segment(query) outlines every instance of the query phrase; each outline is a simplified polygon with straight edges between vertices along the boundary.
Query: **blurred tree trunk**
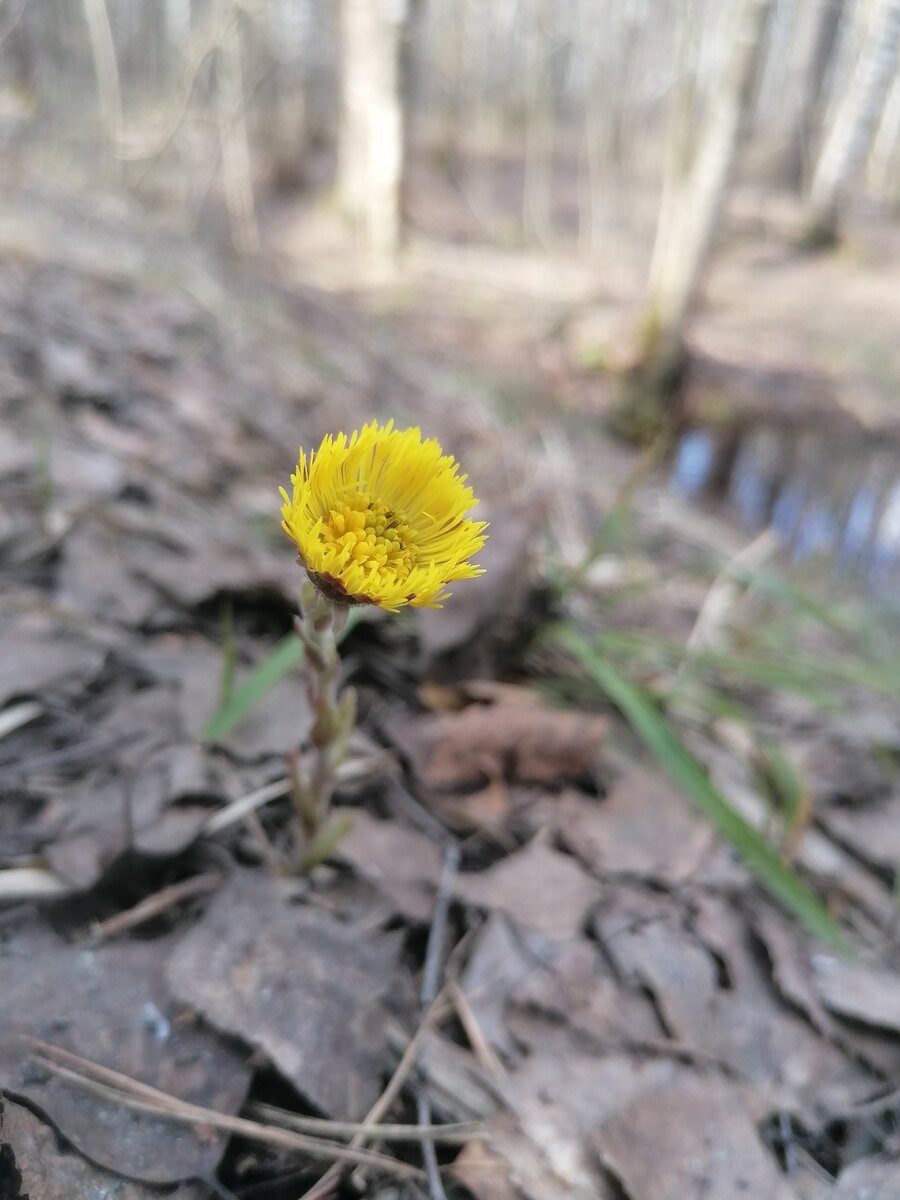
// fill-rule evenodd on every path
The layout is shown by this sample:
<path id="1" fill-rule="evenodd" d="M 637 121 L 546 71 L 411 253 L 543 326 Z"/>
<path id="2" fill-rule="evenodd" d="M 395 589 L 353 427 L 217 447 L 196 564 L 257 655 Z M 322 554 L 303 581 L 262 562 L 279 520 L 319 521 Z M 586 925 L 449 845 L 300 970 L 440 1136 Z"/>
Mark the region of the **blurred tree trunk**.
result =
<path id="1" fill-rule="evenodd" d="M 900 204 L 900 130 L 900 76 L 898 74 L 885 104 L 884 111 L 869 159 L 868 176 L 871 188 L 876 197 L 895 210 Z"/>
<path id="2" fill-rule="evenodd" d="M 441 24 L 436 56 L 432 69 L 437 71 L 441 86 L 436 123 L 435 147 L 438 159 L 456 176 L 461 168 L 461 135 L 465 126 L 466 94 L 464 86 L 467 45 L 470 22 L 470 0 L 461 0 L 458 4 L 441 9 Z"/>
<path id="3" fill-rule="evenodd" d="M 423 78 L 425 64 L 422 58 L 423 30 L 425 11 L 425 0 L 406 0 L 406 4 L 400 40 L 399 59 L 399 81 L 401 112 L 401 129 L 402 137 L 399 223 L 401 235 L 407 218 L 409 174 L 405 167 L 412 159 L 415 143 L 420 137 L 419 125 L 415 120 L 415 114 L 420 114 L 426 106 L 424 93 Z"/>
<path id="4" fill-rule="evenodd" d="M 877 0 L 866 40 L 846 88 L 839 101 L 835 116 L 820 151 L 809 194 L 806 240 L 811 245 L 832 245 L 838 238 L 842 210 L 853 184 L 864 167 L 882 116 L 884 105 L 895 76 L 900 40 L 900 0 Z"/>
<path id="5" fill-rule="evenodd" d="M 674 244 L 674 223 L 680 219 L 684 193 L 689 180 L 695 153 L 695 123 L 697 104 L 697 45 L 702 17 L 700 6 L 693 0 L 689 0 L 683 11 L 678 51 L 677 73 L 666 140 L 666 159 L 657 219 L 657 226 L 649 274 L 651 289 L 655 280 L 662 278 L 665 272 L 665 262 L 672 253 Z"/>
<path id="6" fill-rule="evenodd" d="M 810 47 L 800 87 L 800 100 L 794 124 L 790 132 L 784 163 L 784 175 L 787 185 L 798 192 L 803 188 L 808 176 L 812 148 L 815 142 L 825 93 L 825 86 L 830 74 L 845 8 L 845 0 L 822 0 L 815 13 Z"/>
<path id="7" fill-rule="evenodd" d="M 719 224 L 726 193 L 751 105 L 768 21 L 775 0 L 744 0 L 736 14 L 736 24 L 722 79 L 714 90 L 710 110 L 689 170 L 680 188 L 664 208 L 653 253 L 648 295 L 639 325 L 638 360 L 622 396 L 615 423 L 623 434 L 640 441 L 653 437 L 666 422 L 669 397 L 675 392 L 684 366 L 684 330 L 699 293 L 702 277 Z M 674 121 L 671 135 L 675 142 L 669 165 L 681 173 L 685 159 L 685 123 L 691 115 L 687 112 Z"/>
<path id="8" fill-rule="evenodd" d="M 553 104 L 549 66 L 551 41 L 544 32 L 550 17 L 545 0 L 532 0 L 533 6 L 526 14 L 525 112 L 524 173 L 522 203 L 522 223 L 526 236 L 545 247 L 552 238 L 551 198 L 551 183 L 554 129 Z"/>
<path id="9" fill-rule="evenodd" d="M 225 22 L 217 63 L 217 113 L 219 130 L 223 185 L 231 229 L 232 242 L 239 253 L 250 255 L 258 249 L 259 235 L 254 193 L 252 164 L 247 123 L 240 16 L 235 0 L 221 0 Z"/>
<path id="10" fill-rule="evenodd" d="M 83 0 L 83 9 L 88 31 L 97 87 L 98 107 L 103 134 L 108 147 L 110 165 L 115 175 L 119 174 L 121 166 L 117 151 L 122 134 L 123 114 L 120 82 L 115 43 L 105 0 Z"/>
<path id="11" fill-rule="evenodd" d="M 339 143 L 338 191 L 340 206 L 372 255 L 383 260 L 395 257 L 400 245 L 404 134 L 400 82 L 400 45 L 406 5 L 402 0 L 341 0 L 340 19 L 342 67 L 342 116 Z"/>

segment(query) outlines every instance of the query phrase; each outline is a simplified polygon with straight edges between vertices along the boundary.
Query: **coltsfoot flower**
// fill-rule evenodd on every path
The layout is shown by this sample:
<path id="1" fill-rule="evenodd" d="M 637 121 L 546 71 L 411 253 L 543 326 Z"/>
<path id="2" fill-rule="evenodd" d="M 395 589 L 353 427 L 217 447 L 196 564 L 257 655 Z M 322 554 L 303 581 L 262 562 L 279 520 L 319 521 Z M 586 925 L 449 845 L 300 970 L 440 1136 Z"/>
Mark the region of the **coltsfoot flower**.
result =
<path id="1" fill-rule="evenodd" d="M 296 473 L 291 476 L 292 496 L 281 488 L 283 528 L 297 548 L 300 560 L 318 589 L 335 603 L 372 604 L 393 611 L 403 606 L 438 607 L 449 594 L 444 590 L 449 583 L 481 575 L 484 571 L 469 560 L 485 545 L 487 523 L 473 521 L 465 515 L 477 503 L 453 456 L 445 455 L 436 439 L 423 440 L 420 429 L 395 430 L 391 421 L 380 427 L 375 421 L 350 435 L 326 436 L 318 449 L 307 455 L 301 449 Z"/>

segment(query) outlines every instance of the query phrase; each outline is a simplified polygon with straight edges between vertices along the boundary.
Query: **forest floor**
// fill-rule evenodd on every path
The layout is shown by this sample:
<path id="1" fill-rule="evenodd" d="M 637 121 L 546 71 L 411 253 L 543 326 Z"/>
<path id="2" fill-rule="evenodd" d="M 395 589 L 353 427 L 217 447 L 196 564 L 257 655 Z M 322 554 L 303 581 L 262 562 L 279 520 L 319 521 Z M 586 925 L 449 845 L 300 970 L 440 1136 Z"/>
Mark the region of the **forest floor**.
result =
<path id="1" fill-rule="evenodd" d="M 272 221 L 263 264 L 242 267 L 147 226 L 131 205 L 104 197 L 82 202 L 27 192 L 0 212 L 0 996 L 0 1200 L 90 1196 L 296 1200 L 301 1196 L 434 1197 L 420 1130 L 423 1098 L 436 1124 L 436 1163 L 448 1197 L 537 1200 L 896 1200 L 900 1195 L 900 742 L 896 626 L 854 581 L 786 569 L 772 540 L 672 493 L 664 472 L 607 439 L 601 420 L 612 389 L 584 361 L 599 329 L 617 328 L 627 313 L 627 277 L 598 287 L 586 265 L 515 250 L 477 252 L 420 238 L 400 279 L 366 280 L 325 217 Z M 337 799 L 355 818 L 351 832 L 309 879 L 278 870 L 290 813 L 284 760 L 309 725 L 300 671 L 284 673 L 238 721 L 222 716 L 290 631 L 300 574 L 278 525 L 277 487 L 287 482 L 298 446 L 375 417 L 423 425 L 463 462 L 491 524 L 483 579 L 460 585 L 443 611 L 363 619 L 347 639 L 345 661 L 362 713 Z M 899 369 L 884 263 L 900 252 L 888 238 L 878 257 L 799 260 L 750 230 L 717 267 L 696 336 L 701 358 L 753 367 L 735 379 L 813 379 L 801 394 L 891 438 Z M 706 817 L 726 812 L 763 834 L 775 852 L 752 871 Z M 421 1009 L 428 948 L 444 955 L 437 1002 Z M 790 915 L 759 882 L 779 885 Z"/>

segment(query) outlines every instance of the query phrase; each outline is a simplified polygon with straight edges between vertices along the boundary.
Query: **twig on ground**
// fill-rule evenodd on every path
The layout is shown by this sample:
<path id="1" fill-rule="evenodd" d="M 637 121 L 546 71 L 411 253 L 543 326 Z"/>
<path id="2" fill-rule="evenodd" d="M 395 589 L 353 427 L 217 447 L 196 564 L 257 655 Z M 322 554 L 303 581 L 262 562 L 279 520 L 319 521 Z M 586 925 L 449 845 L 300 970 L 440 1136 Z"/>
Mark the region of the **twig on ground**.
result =
<path id="1" fill-rule="evenodd" d="M 187 1102 L 64 1049 L 26 1036 L 24 1041 L 47 1069 L 62 1078 L 115 1103 L 185 1124 L 204 1126 L 241 1136 L 249 1140 L 297 1151 L 314 1158 L 364 1165 L 404 1178 L 421 1178 L 422 1171 L 379 1152 L 363 1149 L 226 1114 Z"/>
<path id="2" fill-rule="evenodd" d="M 0 901 L 17 901 L 42 899 L 50 897 L 61 897 L 73 890 L 48 869 L 37 867 L 6 868 L 0 872 Z"/>
<path id="3" fill-rule="evenodd" d="M 98 942 L 132 929 L 164 912 L 171 907 L 183 901 L 216 890 L 224 879 L 219 873 L 204 873 L 165 887 L 145 898 L 134 906 L 103 921 L 92 923 L 90 930 L 91 941 Z"/>
<path id="4" fill-rule="evenodd" d="M 420 996 L 422 1016 L 430 1011 L 437 997 L 445 947 L 449 910 L 460 859 L 460 850 L 456 841 L 445 841 L 442 872 L 438 887 L 427 945 Z M 419 1056 L 417 1067 L 418 1075 L 417 1115 L 420 1128 L 430 1127 L 432 1123 L 431 1104 L 428 1090 L 426 1058 L 424 1047 Z M 434 1142 L 423 1142 L 422 1152 L 431 1200 L 447 1200 L 440 1176 Z"/>
<path id="5" fill-rule="evenodd" d="M 495 1051 L 487 1040 L 472 1009 L 469 999 L 457 980 L 453 979 L 448 984 L 451 998 L 457 1015 L 464 1029 L 469 1042 L 478 1060 L 488 1073 L 499 1079 L 505 1078 L 507 1073 Z"/>
<path id="6" fill-rule="evenodd" d="M 0 781 L 23 779 L 36 772 L 79 764 L 117 749 L 121 749 L 140 740 L 142 734 L 135 731 L 116 737 L 109 737 L 75 744 L 34 756 L 29 759 L 0 764 Z M 154 744 L 148 751 L 158 747 Z"/>
<path id="7" fill-rule="evenodd" d="M 361 1130 L 350 1140 L 349 1147 L 358 1147 L 378 1136 L 373 1130 L 392 1106 L 417 1063 L 422 1042 L 436 1019 L 436 1013 L 443 1003 L 443 997 L 438 997 L 432 1007 L 421 1021 L 419 1027 L 407 1044 L 392 1077 L 384 1091 L 363 1120 Z M 310 1189 L 303 1193 L 299 1200 L 322 1200 L 331 1195 L 339 1180 L 342 1170 L 340 1164 L 334 1163 Z"/>
<path id="8" fill-rule="evenodd" d="M 29 700 L 10 706 L 0 711 L 0 739 L 4 738 L 26 724 L 34 720 L 44 713 L 44 705 Z"/>
<path id="9" fill-rule="evenodd" d="M 290 790 L 290 780 L 284 777 L 266 785 L 232 802 L 210 816 L 203 825 L 201 832 L 208 837 L 242 820 L 251 813 L 269 802 L 287 795 Z"/>
<path id="10" fill-rule="evenodd" d="M 341 1122 L 320 1118 L 304 1116 L 264 1103 L 249 1104 L 247 1111 L 266 1122 L 304 1133 L 317 1134 L 334 1138 L 354 1136 L 361 1133 L 385 1142 L 400 1141 L 404 1142 L 433 1141 L 437 1143 L 462 1144 L 483 1136 L 483 1131 L 475 1122 L 464 1122 L 447 1125 L 435 1125 L 424 1129 L 418 1125 L 392 1124 L 366 1124 L 362 1122 Z"/>
<path id="11" fill-rule="evenodd" d="M 291 780 L 285 776 L 233 801 L 209 817 L 202 827 L 202 835 L 212 836 L 235 824 L 270 802 L 289 795 L 291 790 Z M 380 761 L 385 757 L 382 752 L 355 755 L 344 760 L 337 769 L 337 783 L 346 783 L 363 777 Z"/>

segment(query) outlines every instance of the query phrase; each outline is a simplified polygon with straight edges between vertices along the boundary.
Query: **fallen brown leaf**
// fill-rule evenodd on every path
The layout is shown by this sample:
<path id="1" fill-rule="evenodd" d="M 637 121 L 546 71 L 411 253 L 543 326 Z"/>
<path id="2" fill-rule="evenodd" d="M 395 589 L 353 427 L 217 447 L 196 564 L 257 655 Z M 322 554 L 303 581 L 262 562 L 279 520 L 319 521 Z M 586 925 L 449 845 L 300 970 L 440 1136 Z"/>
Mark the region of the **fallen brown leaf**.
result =
<path id="1" fill-rule="evenodd" d="M 591 939 L 580 937 L 552 949 L 541 966 L 522 979 L 509 993 L 509 1025 L 517 1040 L 539 1053 L 548 1025 L 564 1022 L 577 1033 L 587 1035 L 594 1044 L 619 1045 L 658 1041 L 663 1034 L 654 1007 L 642 989 L 629 987 L 614 976 L 604 955 Z"/>
<path id="2" fill-rule="evenodd" d="M 812 964 L 814 985 L 825 1006 L 833 1013 L 877 1028 L 900 1033 L 900 975 L 886 967 L 868 965 L 861 962 L 837 958 L 823 953 L 813 955 Z"/>
<path id="3" fill-rule="evenodd" d="M 852 1163 L 842 1172 L 834 1183 L 827 1182 L 819 1176 L 809 1179 L 803 1191 L 803 1200 L 893 1200 L 900 1195 L 900 1159 L 874 1158 L 864 1158 Z"/>
<path id="4" fill-rule="evenodd" d="M 509 996 L 514 987 L 540 966 L 538 951 L 528 947 L 527 937 L 517 930 L 506 916 L 498 913 L 490 915 L 475 937 L 470 956 L 461 978 L 461 984 L 479 1028 L 491 1047 L 502 1054 L 511 1056 L 515 1048 L 506 1020 L 506 1007 Z"/>
<path id="5" fill-rule="evenodd" d="M 625 1106 L 597 1133 L 595 1144 L 603 1160 L 618 1179 L 627 1195 L 640 1200 L 681 1200 L 702 1196 L 706 1200 L 736 1200 L 741 1197 L 775 1200 L 797 1200 L 795 1196 L 764 1149 L 736 1086 L 714 1076 L 680 1076 L 662 1086 L 644 1093 Z"/>
<path id="6" fill-rule="evenodd" d="M 707 824 L 698 816 L 684 796 L 661 776 L 644 768 L 634 768 L 616 781 L 609 794 L 602 801 L 568 791 L 560 800 L 558 820 L 561 835 L 569 850 L 597 873 L 641 875 L 672 882 L 681 880 L 698 866 L 713 837 Z"/>
<path id="7" fill-rule="evenodd" d="M 590 1197 L 616 1195 L 607 1189 L 592 1143 L 597 1133 L 628 1105 L 643 1095 L 652 1094 L 684 1075 L 686 1069 L 668 1059 L 644 1060 L 623 1054 L 593 1055 L 565 1029 L 548 1029 L 542 1050 L 526 1059 L 504 1085 L 503 1093 L 529 1142 L 538 1149 L 545 1164 L 574 1197 Z M 639 1200 L 655 1200 L 651 1193 L 635 1192 Z"/>
<path id="8" fill-rule="evenodd" d="M 495 704 L 475 704 L 458 713 L 432 719 L 422 730 L 427 744 L 422 770 L 422 780 L 427 786 L 439 789 L 465 788 L 499 779 L 515 782 L 554 785 L 582 776 L 595 763 L 599 745 L 609 725 L 605 719 L 594 715 L 557 710 L 529 700 L 503 698 Z"/>
<path id="9" fill-rule="evenodd" d="M 816 985 L 816 976 L 812 964 L 813 956 L 821 951 L 802 930 L 768 904 L 758 908 L 753 916 L 754 927 L 766 950 L 770 962 L 773 982 L 786 1001 L 804 1014 L 824 1037 L 847 1050 L 874 1070 L 894 1079 L 900 1071 L 900 1044 L 877 1029 L 855 1021 L 843 1022 L 829 1011 Z"/>
<path id="10" fill-rule="evenodd" d="M 238 871 L 172 953 L 166 974 L 175 997 L 200 1012 L 213 1026 L 264 1052 L 279 1072 L 324 1113 L 338 1119 L 361 1119 L 378 1095 L 387 1057 L 385 1001 L 402 989 L 399 935 L 356 932 L 322 909 L 292 904 L 288 895 L 267 875 Z"/>
<path id="11" fill-rule="evenodd" d="M 250 1079 L 245 1059 L 210 1032 L 179 1020 L 163 981 L 164 966 L 173 946 L 171 938 L 148 941 L 122 941 L 91 949 L 69 945 L 36 920 L 26 922 L 14 936 L 0 946 L 0 1075 L 6 1088 L 30 1101 L 84 1155 L 101 1167 L 148 1183 L 175 1183 L 214 1171 L 225 1145 L 225 1136 L 185 1128 L 177 1131 L 162 1118 L 129 1113 L 117 1104 L 94 1097 L 34 1066 L 22 1038 L 26 1036 L 49 1040 L 191 1102 L 233 1113 L 240 1108 Z"/>
<path id="12" fill-rule="evenodd" d="M 378 820 L 363 809 L 338 808 L 334 814 L 337 819 L 347 814 L 353 820 L 350 829 L 335 849 L 334 857 L 351 864 L 360 876 L 371 883 L 390 900 L 396 911 L 412 920 L 423 921 L 430 918 L 434 902 L 434 895 L 441 872 L 441 855 L 437 844 L 426 836 L 395 821 Z"/>
<path id="13" fill-rule="evenodd" d="M 741 1076 L 767 1088 L 786 1107 L 812 1106 L 827 1098 L 837 1103 L 858 1094 L 873 1082 L 871 1074 L 811 1029 L 807 1022 L 780 1002 L 756 953 L 742 915 L 718 899 L 697 895 L 692 903 L 697 911 L 688 925 L 663 897 L 623 889 L 610 898 L 596 918 L 596 928 L 605 948 L 624 977 L 650 990 L 669 1035 L 697 1054 L 699 1061 L 714 1059 Z"/>
<path id="14" fill-rule="evenodd" d="M 463 900 L 488 909 L 507 913 L 523 928 L 555 940 L 568 940 L 580 931 L 591 907 L 599 897 L 599 885 L 570 857 L 534 840 L 527 847 L 500 861 L 485 871 L 461 874 L 456 881 L 455 892 Z"/>
<path id="15" fill-rule="evenodd" d="M 454 1177 L 466 1187 L 477 1200 L 518 1200 L 520 1194 L 510 1181 L 510 1167 L 504 1158 L 491 1149 L 488 1143 L 482 1140 L 474 1140 L 466 1145 L 453 1163 L 452 1170 Z"/>
<path id="16" fill-rule="evenodd" d="M 4 617 L 3 631 L 0 635 L 0 662 L 4 663 L 0 683 L 0 707 L 4 707 L 13 696 L 44 696 L 52 691 L 56 701 L 60 691 L 85 688 L 100 670 L 107 652 L 102 645 L 82 634 L 60 628 L 59 623 L 38 615 L 23 614 L 14 618 Z"/>
<path id="17" fill-rule="evenodd" d="M 824 827 L 843 844 L 851 848 L 857 856 L 868 862 L 892 871 L 900 860 L 900 788 L 895 794 L 874 800 L 863 806 L 848 808 L 833 806 L 822 813 L 821 818 Z"/>
<path id="18" fill-rule="evenodd" d="M 10 1099 L 0 1099 L 0 1195 L 31 1200 L 72 1200 L 76 1197 L 108 1197 L 117 1200 L 204 1200 L 208 1190 L 201 1184 L 183 1183 L 173 1189 L 160 1189 L 113 1175 L 61 1145 L 55 1130 L 40 1120 L 33 1112 Z M 4 1161 L 4 1149 L 9 1157 Z"/>

